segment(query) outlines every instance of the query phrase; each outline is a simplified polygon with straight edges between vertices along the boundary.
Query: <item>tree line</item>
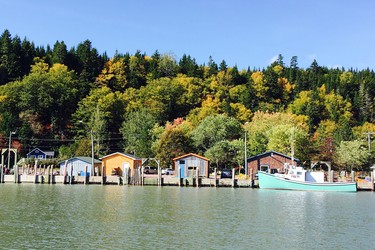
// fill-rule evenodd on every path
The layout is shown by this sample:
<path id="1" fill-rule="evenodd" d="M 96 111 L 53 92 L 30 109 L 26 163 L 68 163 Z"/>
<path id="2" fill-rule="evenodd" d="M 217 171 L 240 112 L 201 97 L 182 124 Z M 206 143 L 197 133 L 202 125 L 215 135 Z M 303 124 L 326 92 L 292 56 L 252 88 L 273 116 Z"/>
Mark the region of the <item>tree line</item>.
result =
<path id="1" fill-rule="evenodd" d="M 60 159 L 76 156 L 91 156 L 91 134 L 94 138 L 95 157 L 117 151 L 135 154 L 140 157 L 158 157 L 166 168 L 171 164 L 173 158 L 185 153 L 193 152 L 209 157 L 212 166 L 227 167 L 243 166 L 245 147 L 248 157 L 271 149 L 289 155 L 293 152 L 303 165 L 309 166 L 311 160 L 333 161 L 335 168 L 365 170 L 373 164 L 374 153 L 371 136 L 375 129 L 374 105 L 375 89 L 375 75 L 372 69 L 359 69 L 330 68 L 319 65 L 315 59 L 307 69 L 298 67 L 298 56 L 291 57 L 288 65 L 281 54 L 275 62 L 262 69 L 239 69 L 235 66 L 229 67 L 223 59 L 218 65 L 211 56 L 206 64 L 198 64 L 194 58 L 185 54 L 178 60 L 172 54 L 160 54 L 157 50 L 150 56 L 137 50 L 134 54 L 117 52 L 112 58 L 98 52 L 89 39 L 69 49 L 63 41 L 58 41 L 51 47 L 36 46 L 33 42 L 12 35 L 5 29 L 0 38 L 0 131 L 2 148 L 7 146 L 9 132 L 16 131 L 14 138 L 21 156 L 36 147 L 47 151 L 54 150 Z"/>

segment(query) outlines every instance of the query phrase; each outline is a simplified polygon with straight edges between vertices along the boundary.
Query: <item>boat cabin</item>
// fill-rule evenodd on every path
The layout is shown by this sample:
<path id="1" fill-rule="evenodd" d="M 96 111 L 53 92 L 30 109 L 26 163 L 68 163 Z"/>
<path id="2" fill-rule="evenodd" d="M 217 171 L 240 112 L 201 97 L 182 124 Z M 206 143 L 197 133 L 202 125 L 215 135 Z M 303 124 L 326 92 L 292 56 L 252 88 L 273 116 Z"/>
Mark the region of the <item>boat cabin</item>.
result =
<path id="1" fill-rule="evenodd" d="M 296 166 L 287 164 L 285 164 L 284 169 L 285 169 L 285 173 L 281 175 L 282 174 L 275 174 L 277 175 L 284 178 L 297 181 L 306 182 L 312 182 L 323 183 L 324 181 L 324 172 L 313 172 L 307 171 L 301 167 Z"/>
<path id="2" fill-rule="evenodd" d="M 269 151 L 253 156 L 249 157 L 247 160 L 248 174 L 252 173 L 253 174 L 253 178 L 255 177 L 257 172 L 260 171 L 271 173 L 283 172 L 284 164 L 291 164 L 297 166 L 298 164 L 298 159 L 294 158 L 291 157 L 275 151 Z"/>

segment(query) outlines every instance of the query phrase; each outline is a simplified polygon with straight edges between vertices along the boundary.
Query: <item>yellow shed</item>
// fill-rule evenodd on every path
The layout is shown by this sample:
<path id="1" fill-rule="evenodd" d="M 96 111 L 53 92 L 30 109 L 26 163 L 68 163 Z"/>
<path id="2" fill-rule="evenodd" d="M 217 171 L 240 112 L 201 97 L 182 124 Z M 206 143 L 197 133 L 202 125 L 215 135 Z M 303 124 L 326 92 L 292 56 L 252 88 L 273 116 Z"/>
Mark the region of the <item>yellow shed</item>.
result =
<path id="1" fill-rule="evenodd" d="M 123 174 L 123 170 L 127 168 L 131 170 L 132 172 L 136 169 L 140 168 L 142 165 L 142 159 L 130 154 L 129 154 L 117 152 L 105 156 L 101 158 L 104 169 L 105 176 L 117 175 L 122 176 Z"/>

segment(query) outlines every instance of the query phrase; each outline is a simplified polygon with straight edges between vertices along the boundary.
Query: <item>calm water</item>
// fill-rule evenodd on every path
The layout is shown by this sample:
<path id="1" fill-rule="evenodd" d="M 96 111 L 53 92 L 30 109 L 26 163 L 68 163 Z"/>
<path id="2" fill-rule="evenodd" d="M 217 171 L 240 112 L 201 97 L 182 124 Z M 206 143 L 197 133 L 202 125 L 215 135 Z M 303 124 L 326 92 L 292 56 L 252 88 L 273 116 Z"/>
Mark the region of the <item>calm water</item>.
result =
<path id="1" fill-rule="evenodd" d="M 286 191 L 273 191 L 245 189 L 217 188 L 141 187 L 128 186 L 68 185 L 0 184 L 0 249 L 160 249 L 319 249 L 374 249 L 375 243 L 373 236 L 375 228 L 375 194 L 371 192 L 347 193 L 333 193 Z"/>

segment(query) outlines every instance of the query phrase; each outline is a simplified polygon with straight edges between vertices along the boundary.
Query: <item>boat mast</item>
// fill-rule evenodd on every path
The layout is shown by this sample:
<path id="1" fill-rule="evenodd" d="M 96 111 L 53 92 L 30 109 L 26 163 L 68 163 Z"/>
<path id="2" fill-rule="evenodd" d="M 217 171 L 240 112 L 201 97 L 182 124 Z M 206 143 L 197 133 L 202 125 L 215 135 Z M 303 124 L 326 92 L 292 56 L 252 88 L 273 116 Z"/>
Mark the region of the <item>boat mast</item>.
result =
<path id="1" fill-rule="evenodd" d="M 294 126 L 292 126 L 291 131 L 291 154 L 292 166 L 294 166 Z"/>

